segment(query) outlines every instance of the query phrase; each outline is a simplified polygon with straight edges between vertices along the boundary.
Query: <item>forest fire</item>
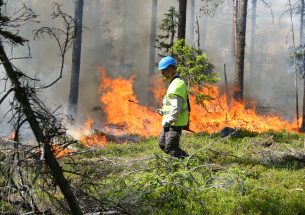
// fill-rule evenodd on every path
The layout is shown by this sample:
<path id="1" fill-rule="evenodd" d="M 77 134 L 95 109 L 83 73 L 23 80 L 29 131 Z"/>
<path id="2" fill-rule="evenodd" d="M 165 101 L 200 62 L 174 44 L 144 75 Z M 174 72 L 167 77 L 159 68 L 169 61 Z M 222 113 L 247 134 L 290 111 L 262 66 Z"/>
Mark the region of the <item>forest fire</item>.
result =
<path id="1" fill-rule="evenodd" d="M 106 117 L 105 125 L 100 134 L 95 134 L 87 135 L 90 128 L 94 125 L 94 121 L 90 119 L 85 123 L 85 127 L 86 132 L 82 133 L 81 141 L 88 146 L 105 146 L 107 143 L 107 133 L 116 135 L 129 134 L 134 134 L 145 137 L 158 136 L 161 128 L 161 118 L 154 109 L 140 105 L 133 92 L 133 85 L 134 77 L 129 79 L 119 78 L 113 79 L 107 76 L 104 69 L 99 69 L 101 79 L 101 83 L 99 90 L 102 94 L 100 101 Z M 225 95 L 220 95 L 218 87 L 212 86 L 206 87 L 200 92 L 215 98 L 204 102 L 200 104 L 196 103 L 195 96 L 190 96 L 191 109 L 190 118 L 190 129 L 196 132 L 204 132 L 213 133 L 221 131 L 224 127 L 241 128 L 257 132 L 262 132 L 271 130 L 278 131 L 284 130 L 292 132 L 297 132 L 296 122 L 290 122 L 283 120 L 277 116 L 263 116 L 256 113 L 255 108 L 250 109 L 246 109 L 242 103 L 234 103 L 229 105 Z M 156 97 L 160 97 L 166 91 L 161 87 L 155 91 Z"/>
<path id="2" fill-rule="evenodd" d="M 57 159 L 62 158 L 71 154 L 75 152 L 74 150 L 66 148 L 64 148 L 58 145 L 53 145 L 52 148 L 53 153 Z"/>

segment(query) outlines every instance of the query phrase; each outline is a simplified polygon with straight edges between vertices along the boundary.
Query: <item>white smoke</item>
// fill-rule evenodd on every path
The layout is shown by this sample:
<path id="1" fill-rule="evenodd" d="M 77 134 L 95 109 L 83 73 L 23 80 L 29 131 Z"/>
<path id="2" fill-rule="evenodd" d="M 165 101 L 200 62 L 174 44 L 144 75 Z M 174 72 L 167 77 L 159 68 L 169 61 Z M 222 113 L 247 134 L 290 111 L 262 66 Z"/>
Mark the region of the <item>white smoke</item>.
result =
<path id="1" fill-rule="evenodd" d="M 104 67 L 113 77 L 120 76 L 128 77 L 132 74 L 136 74 L 135 89 L 141 103 L 146 104 L 146 92 L 148 77 L 151 5 L 151 1 L 135 0 L 91 0 L 84 2 L 84 11 L 83 24 L 85 28 L 83 34 L 79 99 L 79 111 L 82 119 L 92 113 L 92 108 L 100 103 L 97 91 L 100 81 L 97 67 Z M 287 112 L 289 116 L 294 114 L 294 75 L 291 71 L 291 62 L 288 57 L 288 49 L 292 44 L 289 32 L 291 27 L 288 15 L 284 15 L 279 25 L 279 20 L 287 1 L 281 0 L 272 0 L 272 9 L 274 13 L 274 23 L 268 9 L 258 2 L 256 31 L 257 35 L 256 47 L 258 64 L 256 70 L 260 83 L 254 83 L 249 78 L 248 70 L 249 66 L 250 24 L 251 0 L 248 4 L 248 13 L 247 40 L 245 70 L 245 97 L 256 100 L 259 105 L 266 106 L 273 106 Z M 63 4 L 63 11 L 74 16 L 74 1 L 60 1 L 22 0 L 28 5 L 39 15 L 40 24 L 28 23 L 22 30 L 20 34 L 30 40 L 32 58 L 28 60 L 21 60 L 13 62 L 25 72 L 38 78 L 44 83 L 49 83 L 58 76 L 60 59 L 55 41 L 49 39 L 33 40 L 32 31 L 41 26 L 50 26 L 55 25 L 60 28 L 61 23 L 53 23 L 49 16 L 53 10 L 53 1 Z M 216 16 L 206 18 L 199 12 L 200 1 L 196 1 L 195 8 L 196 15 L 201 24 L 203 19 L 208 19 L 205 47 L 211 62 L 215 65 L 221 79 L 219 86 L 224 85 L 223 66 L 226 62 L 229 83 L 233 83 L 234 73 L 230 56 L 231 28 L 232 9 L 222 6 L 217 10 Z M 66 57 L 63 77 L 58 83 L 41 95 L 43 100 L 52 107 L 59 105 L 67 106 L 71 65 L 71 50 Z M 160 25 L 165 13 L 172 6 L 178 7 L 178 1 L 158 1 L 158 16 L 157 25 Z M 196 41 L 196 32 L 193 40 L 189 39 L 191 26 L 188 18 L 186 35 L 188 41 Z M 27 55 L 27 49 L 22 48 L 15 51 L 18 56 Z M 19 0 L 11 0 L 11 8 L 18 6 Z M 295 24 L 296 37 L 298 37 L 298 18 L 296 15 Z M 4 114 L 8 108 L 1 104 L 0 112 Z M 6 120 L 1 120 L 2 127 L 6 127 Z M 0 81 L 0 86 L 2 91 L 4 83 Z M 190 7 L 186 15 L 190 18 Z M 204 26 L 200 26 L 201 31 Z"/>

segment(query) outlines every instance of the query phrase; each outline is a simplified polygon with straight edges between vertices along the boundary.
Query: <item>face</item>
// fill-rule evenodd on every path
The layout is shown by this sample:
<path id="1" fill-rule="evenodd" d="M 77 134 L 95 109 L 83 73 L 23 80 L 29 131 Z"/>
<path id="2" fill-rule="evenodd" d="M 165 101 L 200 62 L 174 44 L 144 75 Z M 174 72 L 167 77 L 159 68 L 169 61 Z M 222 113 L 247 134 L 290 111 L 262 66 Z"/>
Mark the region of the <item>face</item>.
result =
<path id="1" fill-rule="evenodd" d="M 173 67 L 168 67 L 168 68 L 161 70 L 161 72 L 162 74 L 165 79 L 166 80 L 171 79 L 174 74 L 174 72 L 175 72 Z"/>

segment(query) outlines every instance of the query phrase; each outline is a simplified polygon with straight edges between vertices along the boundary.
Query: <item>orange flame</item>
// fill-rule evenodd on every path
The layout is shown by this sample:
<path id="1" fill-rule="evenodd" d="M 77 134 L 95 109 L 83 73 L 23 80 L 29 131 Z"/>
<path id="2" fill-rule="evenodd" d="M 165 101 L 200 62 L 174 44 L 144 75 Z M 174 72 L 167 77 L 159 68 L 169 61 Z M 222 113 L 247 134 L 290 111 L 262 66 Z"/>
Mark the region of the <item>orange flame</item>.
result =
<path id="1" fill-rule="evenodd" d="M 155 111 L 144 106 L 139 105 L 139 102 L 136 98 L 133 91 L 133 85 L 134 77 L 128 79 L 124 79 L 120 77 L 116 79 L 112 79 L 106 76 L 105 71 L 106 70 L 100 69 L 100 73 L 102 81 L 99 90 L 103 92 L 103 96 L 99 99 L 104 105 L 104 110 L 107 115 L 107 123 L 116 124 L 125 124 L 124 132 L 129 133 L 136 134 L 147 137 L 150 136 L 154 136 L 159 132 L 161 127 L 160 122 L 161 118 Z"/>
<path id="2" fill-rule="evenodd" d="M 73 153 L 74 151 L 74 150 L 66 148 L 64 148 L 58 145 L 53 145 L 52 147 L 52 151 L 56 158 L 62 158 Z"/>
<path id="3" fill-rule="evenodd" d="M 88 135 L 85 135 L 81 137 L 80 141 L 86 145 L 88 147 L 95 147 L 99 146 L 100 147 L 104 147 L 107 143 L 108 142 L 105 135 L 103 134 L 104 135 L 98 134 L 92 134 Z"/>
<path id="4" fill-rule="evenodd" d="M 202 131 L 210 133 L 217 132 L 221 130 L 225 127 L 239 128 L 243 128 L 252 131 L 259 132 L 263 132 L 271 130 L 278 131 L 285 130 L 291 132 L 297 132 L 296 120 L 289 122 L 284 120 L 277 116 L 268 116 L 258 115 L 255 110 L 255 106 L 250 109 L 246 109 L 242 103 L 235 102 L 234 101 L 232 105 L 228 105 L 227 97 L 224 95 L 220 96 L 219 89 L 215 87 L 204 88 L 203 92 L 215 98 L 215 100 L 205 101 L 204 104 L 204 108 L 201 104 L 196 104 L 194 96 L 190 96 L 191 103 L 190 128 L 198 132 L 202 132 Z"/>
<path id="5" fill-rule="evenodd" d="M 137 134 L 146 137 L 159 135 L 161 128 L 161 117 L 151 108 L 140 105 L 134 94 L 133 88 L 134 76 L 127 80 L 121 77 L 114 79 L 107 76 L 104 69 L 99 69 L 101 80 L 101 84 L 98 90 L 103 93 L 100 99 L 103 109 L 107 116 L 104 128 L 104 131 L 119 134 Z M 211 96 L 215 99 L 198 104 L 196 102 L 195 96 L 190 96 L 191 109 L 190 118 L 190 129 L 197 132 L 204 132 L 213 133 L 218 132 L 225 127 L 239 128 L 243 128 L 251 131 L 260 132 L 271 130 L 279 131 L 284 130 L 292 132 L 297 132 L 296 121 L 290 122 L 284 120 L 276 116 L 261 116 L 256 114 L 255 107 L 251 109 L 246 109 L 243 104 L 236 102 L 229 106 L 225 95 L 221 96 L 217 87 L 216 86 L 206 87 L 200 92 Z M 94 134 L 89 136 L 84 136 L 80 139 L 88 146 L 94 146 L 99 145 L 104 147 L 107 143 L 107 138 L 103 135 Z M 165 91 L 159 81 L 159 88 L 153 92 L 159 100 Z M 92 118 L 86 122 L 88 132 L 94 123 Z"/>
<path id="6" fill-rule="evenodd" d="M 85 122 L 83 131 L 81 131 L 85 134 L 90 134 L 90 131 L 92 127 L 94 124 L 94 120 L 92 118 L 88 118 Z"/>

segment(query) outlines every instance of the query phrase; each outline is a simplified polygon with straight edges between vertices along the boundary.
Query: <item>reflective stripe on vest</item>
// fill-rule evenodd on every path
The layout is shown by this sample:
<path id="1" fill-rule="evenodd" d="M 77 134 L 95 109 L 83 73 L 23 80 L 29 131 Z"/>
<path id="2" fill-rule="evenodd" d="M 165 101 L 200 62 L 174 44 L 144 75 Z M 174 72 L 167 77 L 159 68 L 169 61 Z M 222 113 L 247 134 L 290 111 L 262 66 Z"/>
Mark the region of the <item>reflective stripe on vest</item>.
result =
<path id="1" fill-rule="evenodd" d="M 170 125 L 177 126 L 186 126 L 188 123 L 188 113 L 187 94 L 187 87 L 184 81 L 180 77 L 176 77 L 170 84 L 168 88 L 167 92 L 164 98 L 163 99 L 163 119 L 167 118 L 170 112 L 171 108 L 170 100 L 173 94 L 181 97 L 183 99 L 182 104 L 182 109 L 176 121 L 175 121 Z"/>

